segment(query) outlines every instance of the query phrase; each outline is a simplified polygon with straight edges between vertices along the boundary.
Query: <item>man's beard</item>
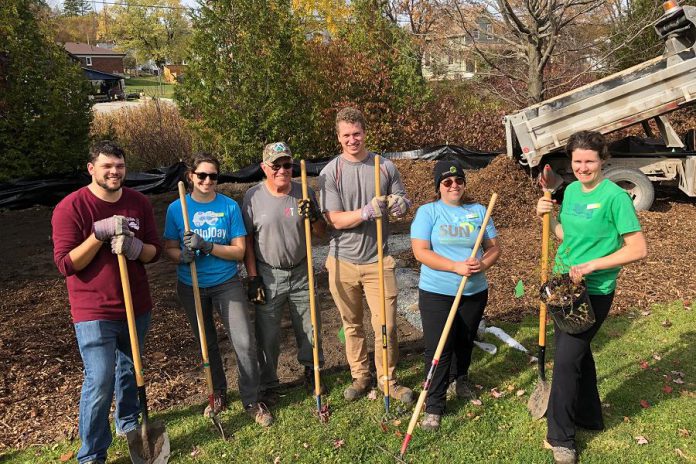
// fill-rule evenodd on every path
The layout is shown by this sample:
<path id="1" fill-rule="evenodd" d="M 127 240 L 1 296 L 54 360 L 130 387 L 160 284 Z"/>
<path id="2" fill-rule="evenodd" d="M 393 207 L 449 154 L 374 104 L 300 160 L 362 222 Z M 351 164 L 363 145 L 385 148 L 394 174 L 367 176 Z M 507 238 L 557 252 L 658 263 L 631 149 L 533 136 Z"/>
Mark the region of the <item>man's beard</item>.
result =
<path id="1" fill-rule="evenodd" d="M 118 186 L 114 187 L 109 186 L 106 180 L 101 180 L 97 179 L 96 181 L 99 186 L 105 190 L 111 192 L 115 192 L 119 191 L 122 187 L 123 182 L 123 178 L 119 178 L 118 181 L 119 179 Z"/>

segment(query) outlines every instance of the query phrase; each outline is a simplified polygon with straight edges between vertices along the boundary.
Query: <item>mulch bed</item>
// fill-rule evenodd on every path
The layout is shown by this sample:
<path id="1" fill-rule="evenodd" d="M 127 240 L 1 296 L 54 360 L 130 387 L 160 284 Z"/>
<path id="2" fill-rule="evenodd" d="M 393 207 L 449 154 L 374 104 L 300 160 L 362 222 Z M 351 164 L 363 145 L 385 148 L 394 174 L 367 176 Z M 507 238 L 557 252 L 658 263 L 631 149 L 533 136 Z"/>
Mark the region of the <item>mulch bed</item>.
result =
<path id="1" fill-rule="evenodd" d="M 51 208 L 35 207 L 19 211 L 0 211 L 4 239 L 0 243 L 5 272 L 0 278 L 0 312 L 3 316 L 0 335 L 0 451 L 76 438 L 79 394 L 82 377 L 82 366 L 70 317 L 64 280 L 55 270 L 50 239 Z M 488 168 L 467 174 L 467 193 L 475 200 L 487 206 L 492 191 L 500 195 L 492 216 L 500 235 L 503 253 L 497 265 L 487 272 L 492 292 L 486 312 L 489 319 L 519 320 L 538 309 L 537 297 L 541 224 L 534 216 L 534 207 L 540 192 L 533 181 L 509 159 L 500 156 Z M 692 200 L 672 191 L 667 194 L 661 191 L 652 211 L 639 213 L 651 253 L 643 262 L 625 267 L 621 275 L 613 310 L 618 313 L 633 307 L 645 309 L 652 303 L 681 299 L 691 302 L 696 295 L 696 282 L 689 270 L 696 257 L 696 247 L 692 246 L 696 220 L 696 206 Z M 152 409 L 161 410 L 177 405 L 203 403 L 204 385 L 198 361 L 200 355 L 175 296 L 174 265 L 161 261 L 148 267 L 155 307 L 152 327 L 148 335 L 144 357 L 148 395 Z M 322 308 L 324 343 L 328 368 L 345 370 L 342 348 L 335 335 L 340 323 L 326 288 L 326 278 L 320 274 L 318 282 L 322 299 L 328 303 Z M 431 201 L 433 196 L 432 161 L 396 161 L 414 205 Z M 302 372 L 295 360 L 295 348 L 289 322 L 285 319 L 283 335 L 284 352 L 281 361 L 281 381 L 297 382 Z M 163 225 L 167 205 L 176 197 L 176 192 L 151 197 L 159 225 Z M 401 342 L 417 351 L 420 335 L 401 319 L 399 326 Z M 248 185 L 222 185 L 222 190 L 239 201 Z M 520 279 L 527 290 L 522 298 L 514 298 L 514 288 Z M 233 359 L 227 359 L 231 389 L 235 386 Z M 407 231 L 412 215 L 396 225 L 395 230 Z M 223 331 L 219 331 L 224 352 L 231 353 Z M 405 262 L 417 266 L 411 254 L 404 253 Z"/>

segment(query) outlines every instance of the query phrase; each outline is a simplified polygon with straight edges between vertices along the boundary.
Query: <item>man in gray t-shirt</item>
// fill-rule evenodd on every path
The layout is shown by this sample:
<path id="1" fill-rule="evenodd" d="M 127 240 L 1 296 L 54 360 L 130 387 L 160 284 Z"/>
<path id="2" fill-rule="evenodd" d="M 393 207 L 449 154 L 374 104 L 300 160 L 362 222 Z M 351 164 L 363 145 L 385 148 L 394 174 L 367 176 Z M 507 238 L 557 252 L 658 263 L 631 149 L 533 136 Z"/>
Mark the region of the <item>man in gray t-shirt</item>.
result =
<path id="1" fill-rule="evenodd" d="M 385 159 L 380 165 L 380 197 L 375 197 L 375 156 L 367 151 L 365 144 L 365 119 L 357 109 L 344 108 L 336 116 L 336 129 L 343 151 L 320 172 L 321 208 L 331 228 L 329 255 L 326 264 L 329 275 L 329 288 L 341 315 L 346 341 L 346 354 L 353 381 L 344 392 L 345 399 L 354 400 L 365 395 L 373 385 L 369 367 L 368 352 L 363 323 L 363 291 L 371 313 L 371 320 L 376 340 L 381 338 L 381 307 L 379 283 L 376 218 L 383 217 L 384 276 L 388 357 L 388 379 L 383 378 L 382 349 L 375 349 L 375 364 L 379 378 L 378 387 L 384 391 L 385 380 L 389 382 L 389 396 L 405 403 L 413 402 L 413 391 L 396 383 L 395 368 L 398 358 L 398 343 L 396 327 L 396 301 L 397 293 L 394 258 L 388 255 L 387 242 L 389 230 L 388 214 L 399 217 L 405 215 L 410 206 L 399 172 L 391 161 Z"/>
<path id="2" fill-rule="evenodd" d="M 301 184 L 292 181 L 292 161 L 290 149 L 283 142 L 270 144 L 265 147 L 261 167 L 266 177 L 264 181 L 249 189 L 244 196 L 242 214 L 247 232 L 245 262 L 249 278 L 249 300 L 255 304 L 255 324 L 258 356 L 260 369 L 260 399 L 272 405 L 277 399 L 277 388 L 279 384 L 277 369 L 280 349 L 282 310 L 288 305 L 298 348 L 297 358 L 299 363 L 305 366 L 304 380 L 308 393 L 314 392 L 313 349 L 313 334 L 309 302 L 309 289 L 304 221 L 305 217 L 309 217 L 314 235 L 325 236 L 326 224 L 319 212 L 314 191 L 308 190 L 310 201 L 303 202 Z M 319 361 L 323 365 L 323 354 L 319 337 Z M 319 308 L 316 307 L 317 325 L 320 326 Z"/>

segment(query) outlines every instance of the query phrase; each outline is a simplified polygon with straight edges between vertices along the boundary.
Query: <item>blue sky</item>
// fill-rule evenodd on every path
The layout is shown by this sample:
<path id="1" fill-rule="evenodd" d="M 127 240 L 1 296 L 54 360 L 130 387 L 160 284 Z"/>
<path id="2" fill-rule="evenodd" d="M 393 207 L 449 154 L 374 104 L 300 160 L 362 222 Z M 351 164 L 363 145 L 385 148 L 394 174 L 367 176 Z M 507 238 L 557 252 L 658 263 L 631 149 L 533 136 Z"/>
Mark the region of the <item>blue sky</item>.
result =
<path id="1" fill-rule="evenodd" d="M 158 0 L 133 0 L 134 4 L 135 3 L 146 5 L 156 5 Z M 63 0 L 46 0 L 46 2 L 50 7 L 62 6 Z M 197 5 L 197 0 L 181 0 L 182 6 L 193 7 Z M 101 10 L 101 5 L 99 0 L 95 0 L 92 7 L 96 10 Z M 117 1 L 115 0 L 104 0 L 110 3 Z"/>

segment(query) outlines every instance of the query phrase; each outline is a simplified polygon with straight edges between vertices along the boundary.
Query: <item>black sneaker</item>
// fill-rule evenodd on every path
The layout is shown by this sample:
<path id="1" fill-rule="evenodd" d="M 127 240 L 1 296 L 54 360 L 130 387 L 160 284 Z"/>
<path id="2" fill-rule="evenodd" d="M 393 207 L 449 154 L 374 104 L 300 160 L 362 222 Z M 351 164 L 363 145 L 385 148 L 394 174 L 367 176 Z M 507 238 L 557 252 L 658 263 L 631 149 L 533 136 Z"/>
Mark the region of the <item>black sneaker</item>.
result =
<path id="1" fill-rule="evenodd" d="M 306 390 L 308 394 L 313 395 L 315 394 L 315 382 L 314 371 L 313 367 L 305 366 L 304 370 L 303 383 Z M 322 382 L 320 386 L 320 394 L 324 395 L 328 393 L 328 389 L 324 383 Z"/>

